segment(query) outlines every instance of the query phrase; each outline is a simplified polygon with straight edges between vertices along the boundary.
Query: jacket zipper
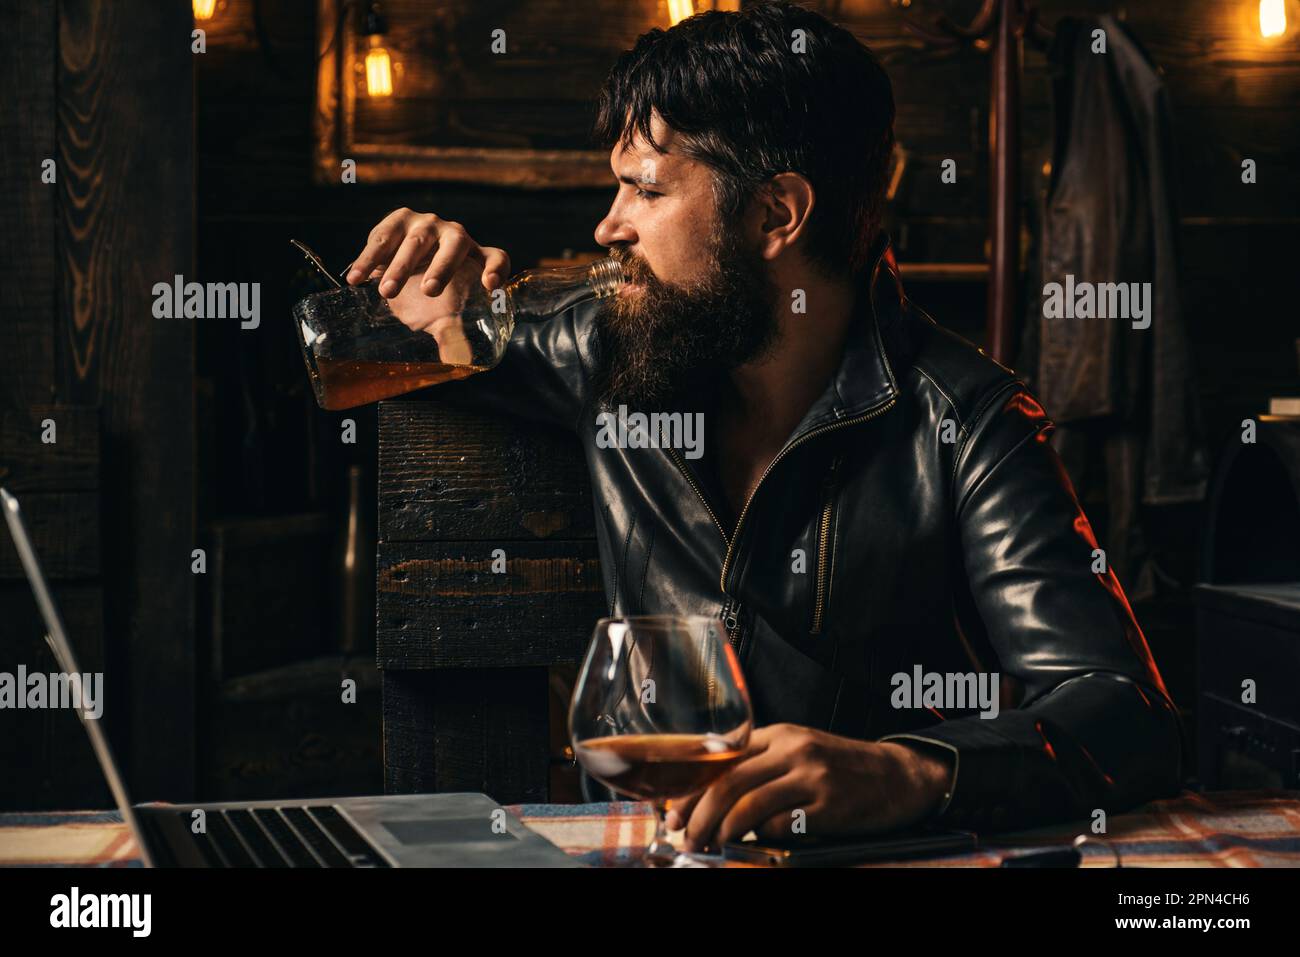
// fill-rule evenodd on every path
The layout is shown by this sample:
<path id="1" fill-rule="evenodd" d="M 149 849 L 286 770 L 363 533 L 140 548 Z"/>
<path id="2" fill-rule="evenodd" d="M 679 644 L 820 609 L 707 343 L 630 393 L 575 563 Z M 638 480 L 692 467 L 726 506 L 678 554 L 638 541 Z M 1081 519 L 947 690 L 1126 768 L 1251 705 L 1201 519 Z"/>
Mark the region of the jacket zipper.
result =
<path id="1" fill-rule="evenodd" d="M 697 484 L 689 470 L 681 460 L 676 450 L 663 441 L 660 446 L 666 450 L 697 496 L 717 528 L 725 544 L 729 542 L 726 531 Z M 739 653 L 737 635 L 739 605 L 727 594 L 722 614 L 722 619 L 727 630 L 728 640 Z M 714 671 L 711 663 L 709 674 L 709 693 L 711 697 L 714 689 Z"/>
<path id="2" fill-rule="evenodd" d="M 738 638 L 740 603 L 728 595 L 723 611 L 722 618 L 728 635 L 728 639 L 736 650 L 740 650 Z"/>
<path id="3" fill-rule="evenodd" d="M 720 589 L 727 598 L 723 612 L 723 620 L 728 632 L 728 639 L 739 653 L 739 614 L 741 605 L 731 597 L 726 588 L 726 581 L 735 543 L 739 538 L 739 534 L 754 497 L 768 475 L 789 452 L 816 436 L 874 418 L 891 408 L 897 402 L 897 395 L 892 397 L 857 416 L 813 429 L 782 449 L 764 471 L 742 507 L 733 535 L 729 537 L 722 525 L 675 449 L 665 442 L 661 444 L 684 476 L 717 527 L 726 545 L 726 550 L 720 576 Z"/>
<path id="4" fill-rule="evenodd" d="M 666 442 L 662 444 L 695 493 L 715 524 L 725 544 L 729 543 L 727 533 L 685 464 L 681 461 L 676 449 L 672 448 Z M 740 605 L 730 595 L 726 595 L 722 617 L 729 641 L 739 653 L 738 629 Z M 710 670 L 709 689 L 711 695 L 713 690 L 713 671 Z"/>
<path id="5" fill-rule="evenodd" d="M 825 500 L 820 519 L 817 557 L 817 569 L 815 583 L 815 600 L 811 634 L 820 634 L 825 610 L 829 582 L 828 563 L 830 544 L 829 540 L 834 501 L 835 478 L 841 459 L 837 456 L 833 461 L 824 486 L 825 492 Z"/>
<path id="6" fill-rule="evenodd" d="M 719 647 L 716 642 L 709 641 L 707 689 L 707 695 L 709 714 L 711 720 L 715 712 L 716 690 L 716 677 L 717 655 Z"/>

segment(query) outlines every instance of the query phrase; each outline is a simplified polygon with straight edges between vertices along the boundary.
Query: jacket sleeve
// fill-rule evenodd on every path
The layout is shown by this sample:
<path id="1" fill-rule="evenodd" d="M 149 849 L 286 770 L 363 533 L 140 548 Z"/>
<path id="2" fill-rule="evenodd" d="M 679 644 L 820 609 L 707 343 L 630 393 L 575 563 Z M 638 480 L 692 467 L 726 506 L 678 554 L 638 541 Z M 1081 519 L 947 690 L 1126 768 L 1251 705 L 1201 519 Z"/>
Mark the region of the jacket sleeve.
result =
<path id="1" fill-rule="evenodd" d="M 1037 401 L 1016 381 L 993 390 L 957 451 L 952 473 L 955 519 L 970 590 L 996 656 L 999 673 L 1022 691 L 1018 706 L 1002 708 L 996 717 L 959 717 L 916 732 L 887 736 L 944 749 L 954 758 L 952 785 L 934 820 L 957 827 L 1003 829 L 1090 817 L 1097 808 L 1111 814 L 1177 791 L 1181 780 L 1183 727 L 1115 573 L 1094 571 L 1097 542 L 1058 457 L 1047 441 L 1053 427 Z"/>
<path id="2" fill-rule="evenodd" d="M 573 429 L 584 409 L 590 377 L 590 343 L 595 305 L 589 302 L 576 305 L 546 321 L 519 323 L 515 325 L 500 363 L 493 368 L 458 381 L 437 385 L 413 394 L 410 398 L 444 400 L 454 405 L 478 410 L 502 412 Z"/>

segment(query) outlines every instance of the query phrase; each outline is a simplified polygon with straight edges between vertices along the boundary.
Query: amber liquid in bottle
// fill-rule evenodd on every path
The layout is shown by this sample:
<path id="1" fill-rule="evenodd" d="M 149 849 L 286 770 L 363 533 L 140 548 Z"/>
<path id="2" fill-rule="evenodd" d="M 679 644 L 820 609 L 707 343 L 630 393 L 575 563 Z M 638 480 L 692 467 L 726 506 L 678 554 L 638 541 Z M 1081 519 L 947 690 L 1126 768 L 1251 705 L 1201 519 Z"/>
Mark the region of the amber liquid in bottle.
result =
<path id="1" fill-rule="evenodd" d="M 396 362 L 356 360 L 335 360 L 318 357 L 314 362 L 323 387 L 324 408 L 331 411 L 349 409 L 437 384 L 464 379 L 489 367 L 447 364 L 435 362 Z"/>

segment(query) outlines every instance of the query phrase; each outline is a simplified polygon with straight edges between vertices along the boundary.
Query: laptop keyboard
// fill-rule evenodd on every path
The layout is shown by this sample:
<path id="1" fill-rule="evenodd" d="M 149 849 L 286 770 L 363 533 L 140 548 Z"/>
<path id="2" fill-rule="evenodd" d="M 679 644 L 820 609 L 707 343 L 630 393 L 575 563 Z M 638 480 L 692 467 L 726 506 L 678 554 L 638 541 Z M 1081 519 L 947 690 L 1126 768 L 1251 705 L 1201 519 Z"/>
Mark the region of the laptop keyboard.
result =
<path id="1" fill-rule="evenodd" d="M 359 867 L 389 867 L 388 863 L 376 853 L 359 831 L 332 806 L 322 806 L 207 810 L 207 833 L 192 835 L 207 864 L 213 867 L 323 867 L 336 868 Z M 185 811 L 182 816 L 188 830 L 190 815 Z"/>

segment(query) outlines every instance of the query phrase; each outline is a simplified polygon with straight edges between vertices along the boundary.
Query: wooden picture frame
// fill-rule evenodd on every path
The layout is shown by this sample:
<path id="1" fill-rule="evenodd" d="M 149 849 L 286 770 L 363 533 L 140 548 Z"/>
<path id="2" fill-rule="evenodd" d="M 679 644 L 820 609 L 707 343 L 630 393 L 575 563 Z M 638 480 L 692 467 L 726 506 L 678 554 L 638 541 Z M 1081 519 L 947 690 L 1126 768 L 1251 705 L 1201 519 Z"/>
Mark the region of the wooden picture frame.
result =
<path id="1" fill-rule="evenodd" d="M 313 178 L 319 185 L 341 184 L 343 160 L 355 160 L 358 182 L 451 181 L 533 189 L 612 187 L 607 150 L 515 144 L 547 139 L 549 118 L 559 117 L 561 128 L 553 139 L 579 140 L 572 131 L 591 121 L 593 104 L 581 102 L 580 91 L 591 88 L 593 98 L 607 50 L 608 65 L 646 29 L 668 26 L 665 0 L 513 0 L 480 7 L 455 0 L 418 6 L 410 0 L 388 0 L 382 5 L 391 34 L 404 41 L 412 63 L 406 97 L 393 96 L 393 115 L 409 122 L 440 111 L 463 142 L 452 144 L 428 142 L 437 123 L 427 122 L 421 134 L 427 142 L 413 144 L 400 128 L 376 135 L 364 122 L 377 108 L 359 92 L 360 28 L 366 7 L 362 0 L 317 0 L 317 84 L 315 102 Z M 490 26 L 499 22 L 506 31 L 515 59 L 501 72 L 482 70 L 483 52 L 490 46 Z M 502 122 L 472 127 L 483 116 L 464 95 L 475 75 L 488 87 L 484 102 L 500 104 Z M 542 107 L 531 130 L 509 122 L 540 102 Z M 737 0 L 697 0 L 694 8 L 738 8 Z M 462 100 L 439 101 L 438 90 L 459 89 Z M 516 102 L 508 96 L 513 85 L 522 91 Z M 479 65 L 478 73 L 465 67 L 466 62 Z M 480 133 L 486 142 L 472 142 Z"/>

